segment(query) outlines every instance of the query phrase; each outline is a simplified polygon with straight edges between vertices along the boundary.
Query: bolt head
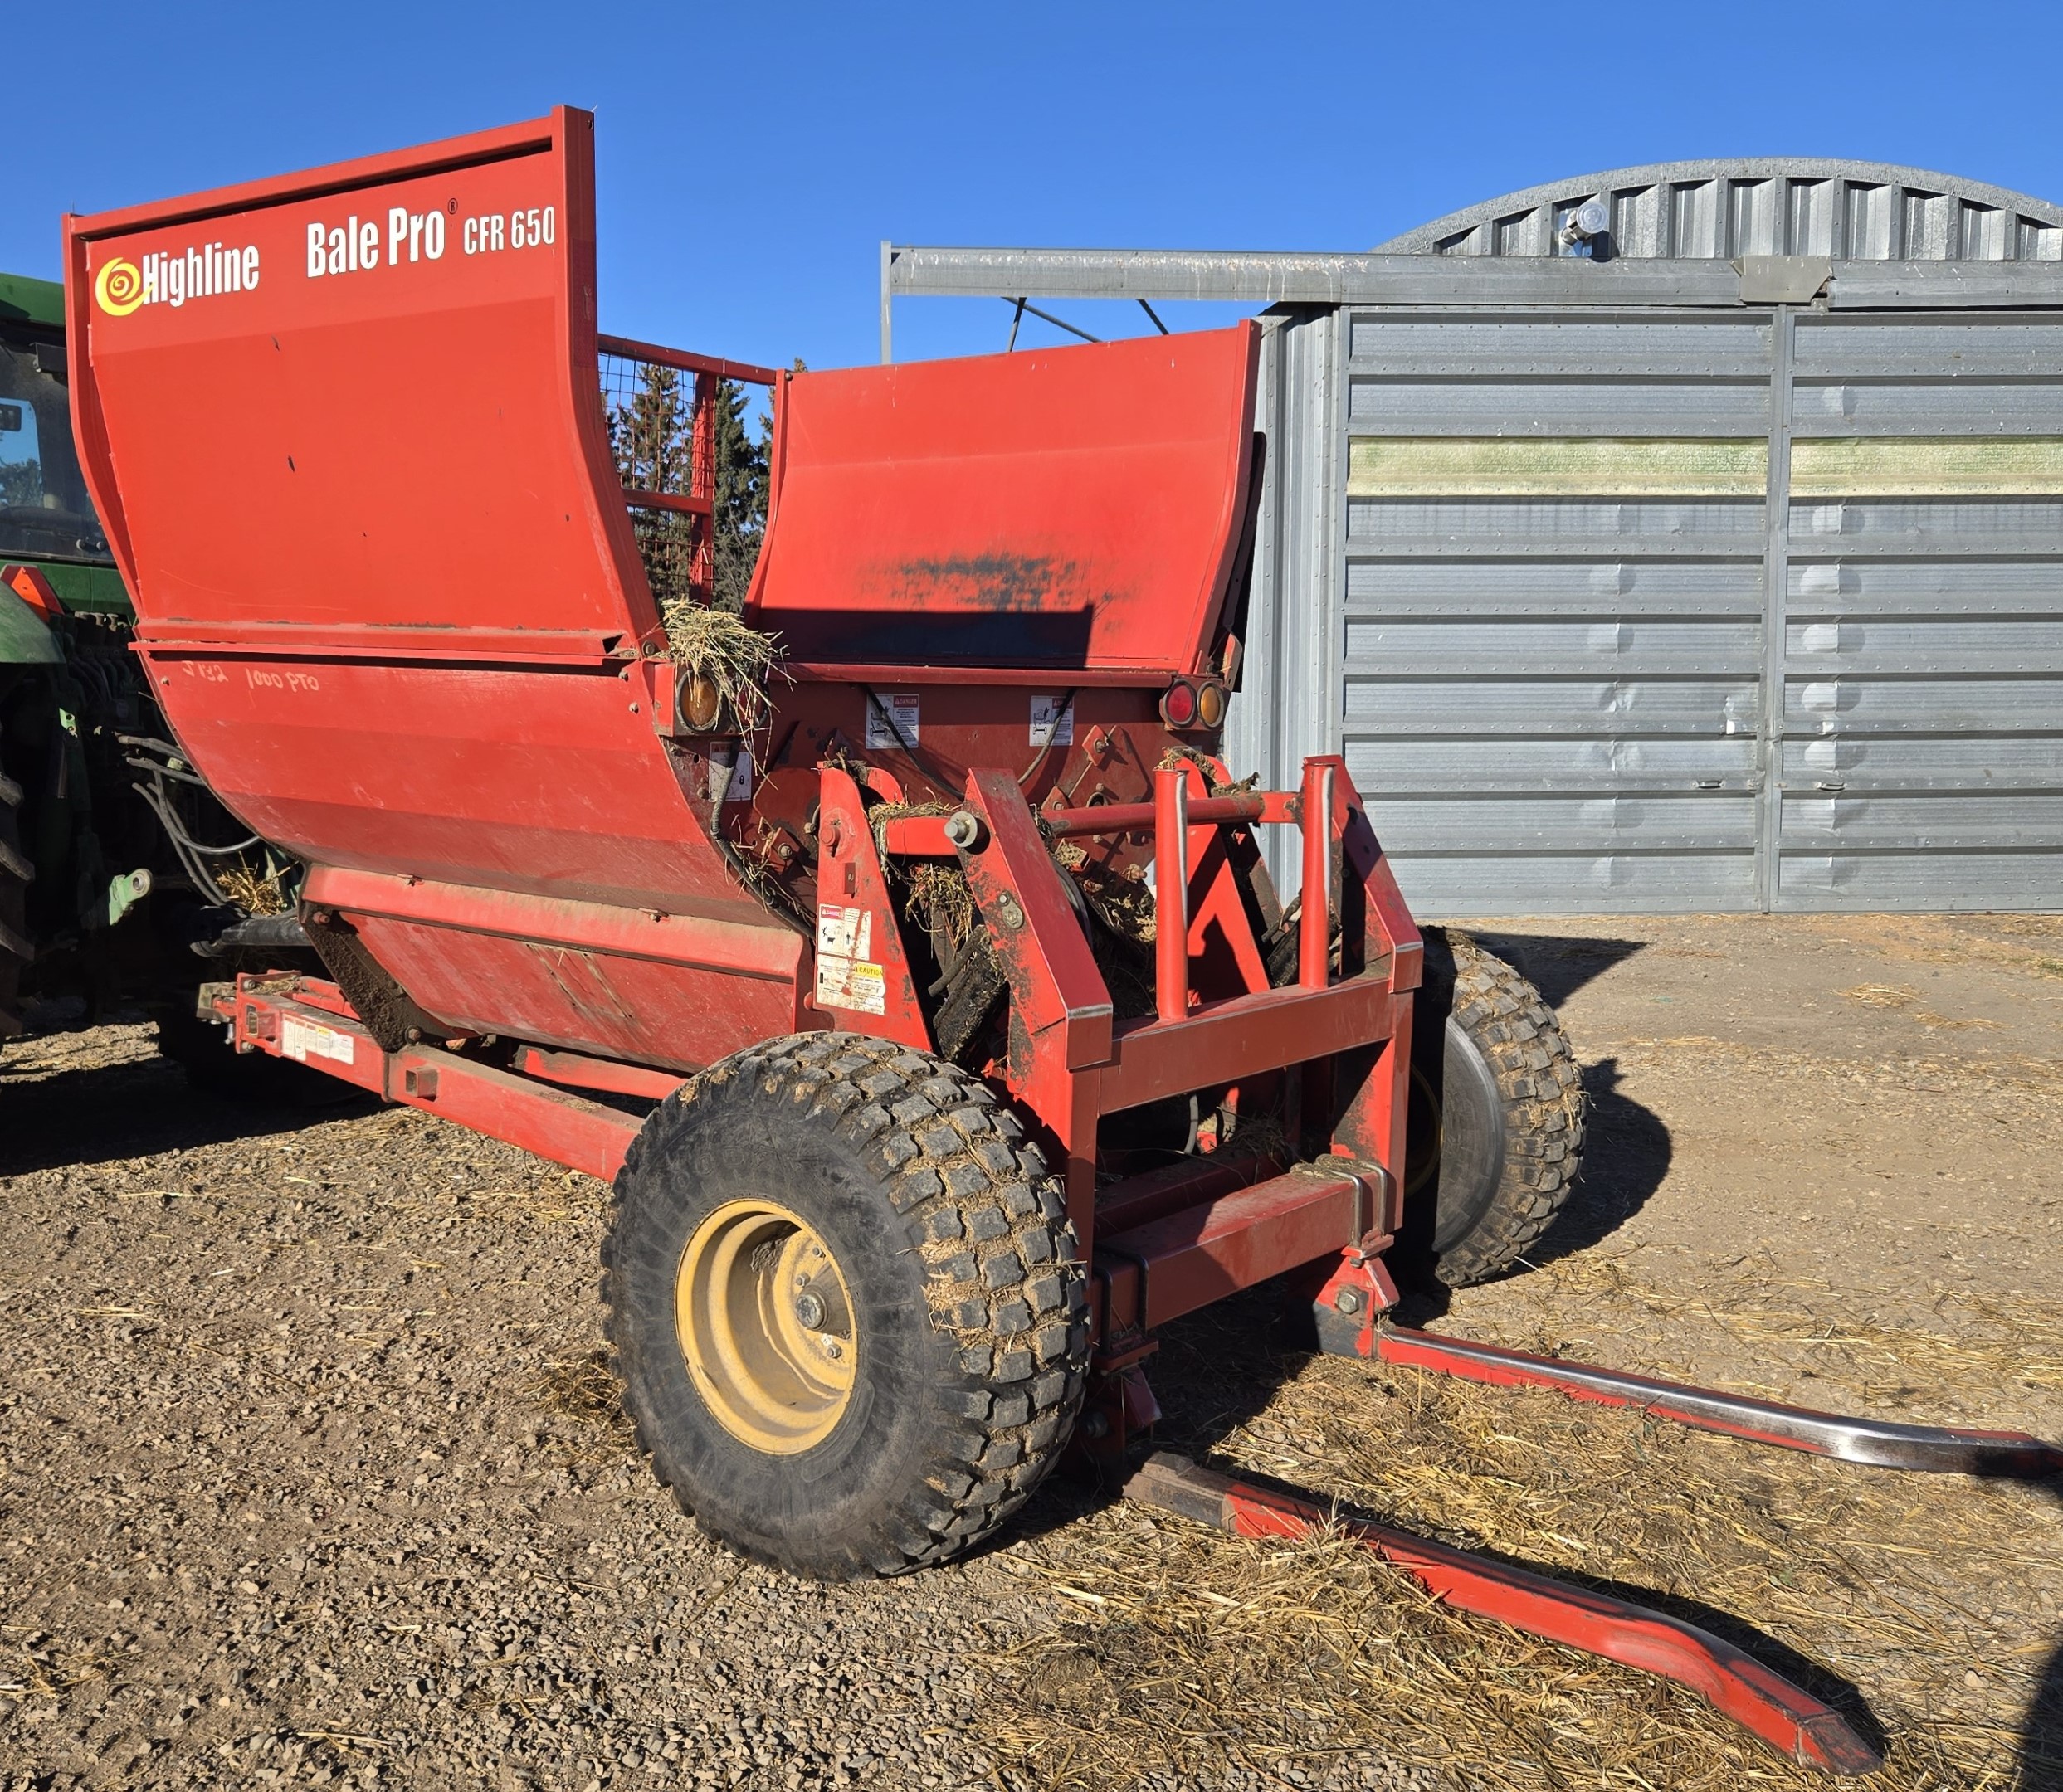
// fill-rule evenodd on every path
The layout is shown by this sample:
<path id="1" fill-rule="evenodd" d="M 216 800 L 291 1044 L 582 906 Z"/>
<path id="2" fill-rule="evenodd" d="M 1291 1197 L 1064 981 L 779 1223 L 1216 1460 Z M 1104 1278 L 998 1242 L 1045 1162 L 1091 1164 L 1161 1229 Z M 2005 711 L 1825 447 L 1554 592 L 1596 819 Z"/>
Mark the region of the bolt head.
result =
<path id="1" fill-rule="evenodd" d="M 1335 1294 L 1334 1303 L 1335 1309 L 1344 1314 L 1357 1314 L 1362 1308 L 1363 1303 L 1360 1291 L 1351 1287 L 1340 1288 Z"/>
<path id="2" fill-rule="evenodd" d="M 806 1329 L 814 1331 L 822 1327 L 826 1311 L 822 1298 L 813 1292 L 805 1292 L 797 1295 L 794 1303 L 794 1310 L 797 1318 Z"/>
<path id="3" fill-rule="evenodd" d="M 843 1356 L 843 1346 L 836 1337 L 827 1337 L 822 1339 L 822 1346 L 827 1357 L 836 1361 Z"/>

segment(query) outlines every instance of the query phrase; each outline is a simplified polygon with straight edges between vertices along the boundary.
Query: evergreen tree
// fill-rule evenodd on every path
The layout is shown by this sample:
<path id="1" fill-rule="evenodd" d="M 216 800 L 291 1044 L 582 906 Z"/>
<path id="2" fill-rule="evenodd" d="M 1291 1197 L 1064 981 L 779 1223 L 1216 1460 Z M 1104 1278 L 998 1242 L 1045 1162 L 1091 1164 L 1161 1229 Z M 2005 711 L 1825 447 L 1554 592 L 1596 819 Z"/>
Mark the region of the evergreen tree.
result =
<path id="1" fill-rule="evenodd" d="M 716 477 L 714 524 L 714 603 L 719 608 L 741 611 L 764 534 L 768 497 L 770 425 L 763 421 L 756 438 L 746 427 L 747 393 L 743 385 L 727 380 L 719 383 L 715 409 Z"/>

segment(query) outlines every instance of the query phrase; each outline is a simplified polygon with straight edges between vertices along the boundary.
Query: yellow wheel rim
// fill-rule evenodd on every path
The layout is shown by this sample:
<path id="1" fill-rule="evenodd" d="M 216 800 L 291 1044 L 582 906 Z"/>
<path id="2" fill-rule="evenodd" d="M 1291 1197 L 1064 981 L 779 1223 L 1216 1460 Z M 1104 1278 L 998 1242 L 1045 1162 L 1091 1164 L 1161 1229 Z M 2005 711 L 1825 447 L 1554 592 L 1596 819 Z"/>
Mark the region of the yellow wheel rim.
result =
<path id="1" fill-rule="evenodd" d="M 1405 1195 L 1407 1199 L 1422 1191 L 1431 1181 L 1439 1166 L 1441 1153 L 1441 1103 L 1424 1074 L 1414 1064 L 1410 1071 L 1410 1103 L 1407 1112 L 1407 1158 Z"/>
<path id="2" fill-rule="evenodd" d="M 691 1375 L 712 1412 L 728 1431 L 753 1449 L 773 1454 L 795 1454 L 817 1444 L 835 1428 L 850 1401 L 858 1353 L 851 1303 L 842 1273 L 822 1239 L 797 1214 L 771 1200 L 748 1200 L 724 1204 L 701 1221 L 683 1251 L 676 1278 L 675 1320 L 678 1338 Z"/>

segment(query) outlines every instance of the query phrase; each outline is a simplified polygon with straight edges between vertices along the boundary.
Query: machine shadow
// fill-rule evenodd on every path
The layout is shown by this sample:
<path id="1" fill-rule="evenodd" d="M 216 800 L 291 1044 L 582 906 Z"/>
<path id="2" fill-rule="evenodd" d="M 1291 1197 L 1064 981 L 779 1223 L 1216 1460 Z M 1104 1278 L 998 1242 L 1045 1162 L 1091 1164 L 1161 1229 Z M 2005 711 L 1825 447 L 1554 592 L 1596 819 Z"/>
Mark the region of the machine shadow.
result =
<path id="1" fill-rule="evenodd" d="M 1475 930 L 1463 924 L 1459 930 L 1470 933 L 1482 946 L 1514 966 L 1532 982 L 1551 1006 L 1558 1007 L 1592 981 L 1645 949 L 1646 942 L 1612 936 L 1554 935 Z"/>
<path id="2" fill-rule="evenodd" d="M 2063 1634 L 2054 1641 L 2028 1707 L 2019 1741 L 2019 1785 L 2022 1792 L 2063 1792 Z M 2063 1478 L 2051 1479 L 2041 1491 L 2063 1504 Z"/>
<path id="3" fill-rule="evenodd" d="M 357 1103 L 303 1111 L 233 1101 L 196 1089 L 177 1065 L 155 1056 L 25 1075 L 0 1062 L 0 1176 L 94 1166 L 251 1138 L 290 1134 L 312 1124 L 359 1111 Z"/>

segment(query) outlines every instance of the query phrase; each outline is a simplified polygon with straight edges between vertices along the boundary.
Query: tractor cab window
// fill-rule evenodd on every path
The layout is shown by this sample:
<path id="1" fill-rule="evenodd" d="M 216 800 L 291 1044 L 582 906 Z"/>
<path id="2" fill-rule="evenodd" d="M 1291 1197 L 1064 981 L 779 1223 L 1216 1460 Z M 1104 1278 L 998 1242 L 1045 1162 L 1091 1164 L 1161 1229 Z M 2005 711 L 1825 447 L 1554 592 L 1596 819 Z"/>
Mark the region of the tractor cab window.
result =
<path id="1" fill-rule="evenodd" d="M 63 346 L 52 341 L 0 336 L 0 558 L 17 556 L 107 564 L 111 556 L 74 455 Z"/>

